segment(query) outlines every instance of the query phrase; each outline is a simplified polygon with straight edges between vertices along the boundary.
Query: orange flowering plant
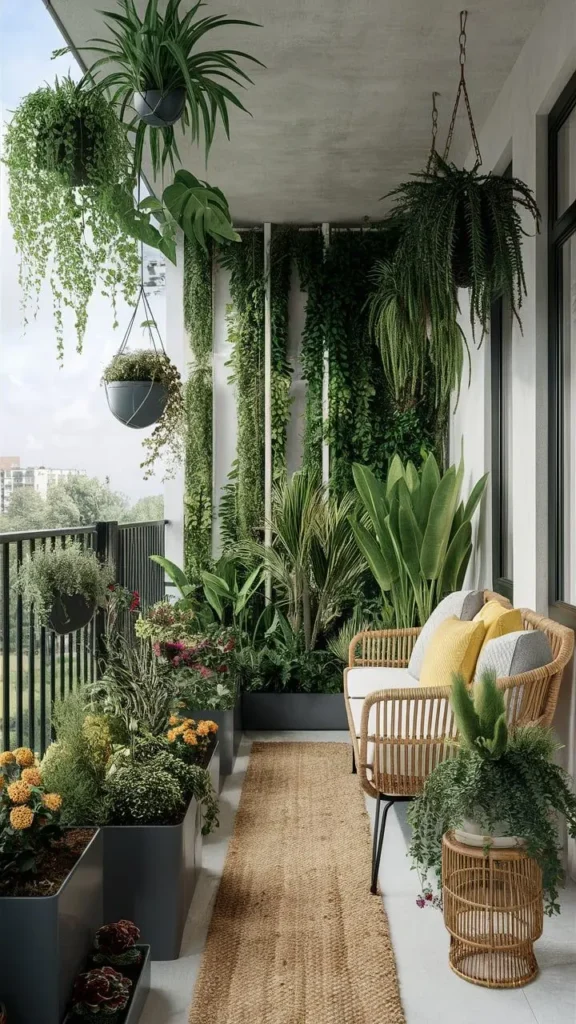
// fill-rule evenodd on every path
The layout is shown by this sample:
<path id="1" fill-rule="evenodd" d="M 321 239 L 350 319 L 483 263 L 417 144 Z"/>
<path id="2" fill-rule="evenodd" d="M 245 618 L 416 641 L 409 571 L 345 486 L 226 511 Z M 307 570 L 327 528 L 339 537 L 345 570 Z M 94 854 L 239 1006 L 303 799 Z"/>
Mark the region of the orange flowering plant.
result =
<path id="1" fill-rule="evenodd" d="M 169 720 L 169 728 L 166 734 L 167 740 L 172 744 L 179 755 L 190 761 L 198 761 L 198 755 L 208 747 L 212 738 L 218 730 L 218 725 L 210 720 L 201 720 L 197 722 L 191 718 L 174 715 Z"/>
<path id="2" fill-rule="evenodd" d="M 61 836 L 63 831 L 60 821 L 61 798 L 58 794 L 46 792 L 41 773 L 33 753 L 29 748 L 22 747 L 0 753 L 0 874 L 20 874 L 36 872 L 43 853 L 48 849 L 53 841 Z"/>

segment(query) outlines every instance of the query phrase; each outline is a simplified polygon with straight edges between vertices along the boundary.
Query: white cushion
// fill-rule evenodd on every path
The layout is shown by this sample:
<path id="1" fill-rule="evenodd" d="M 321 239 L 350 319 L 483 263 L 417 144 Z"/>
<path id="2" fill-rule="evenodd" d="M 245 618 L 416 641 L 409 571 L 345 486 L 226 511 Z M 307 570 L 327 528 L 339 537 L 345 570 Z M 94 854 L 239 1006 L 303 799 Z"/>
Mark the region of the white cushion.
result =
<path id="1" fill-rule="evenodd" d="M 540 629 L 507 633 L 488 642 L 482 650 L 478 660 L 475 678 L 479 679 L 482 673 L 487 670 L 494 671 L 498 679 L 522 674 L 549 664 L 553 661 L 553 653 L 548 639 L 545 633 Z"/>
<path id="2" fill-rule="evenodd" d="M 384 724 L 384 705 L 380 701 L 370 707 L 368 726 L 368 736 L 373 735 L 376 729 L 377 715 L 380 715 L 380 736 L 385 732 L 388 737 L 404 738 L 408 735 L 421 740 L 425 737 L 442 737 L 445 720 L 444 709 L 446 699 L 426 698 L 426 688 L 422 688 L 418 698 L 402 701 L 400 710 L 396 709 L 396 715 L 393 723 L 391 705 L 386 705 L 387 720 Z M 403 748 L 392 748 L 389 744 L 385 745 L 383 770 L 392 775 L 398 776 L 415 774 L 423 778 L 439 760 L 443 760 L 446 755 L 446 743 L 442 740 L 435 744 L 431 741 L 424 744 L 420 743 L 408 744 Z M 356 735 L 360 737 L 364 699 L 352 697 L 349 702 Z M 367 764 L 372 765 L 374 758 L 374 742 L 367 741 Z M 454 735 L 453 718 L 448 714 L 449 730 Z M 367 769 L 368 779 L 372 777 L 371 769 Z"/>
<path id="3" fill-rule="evenodd" d="M 414 685 L 414 679 L 409 674 L 407 668 L 381 667 L 355 667 L 347 670 L 347 679 L 348 693 L 351 698 L 363 698 L 373 692 L 385 689 L 410 687 Z"/>
<path id="4" fill-rule="evenodd" d="M 471 621 L 480 610 L 483 603 L 483 591 L 457 591 L 446 596 L 438 605 L 424 625 L 415 643 L 408 666 L 408 671 L 415 679 L 419 680 L 425 653 L 431 637 L 442 622 L 448 618 L 454 616 L 462 621 Z"/>

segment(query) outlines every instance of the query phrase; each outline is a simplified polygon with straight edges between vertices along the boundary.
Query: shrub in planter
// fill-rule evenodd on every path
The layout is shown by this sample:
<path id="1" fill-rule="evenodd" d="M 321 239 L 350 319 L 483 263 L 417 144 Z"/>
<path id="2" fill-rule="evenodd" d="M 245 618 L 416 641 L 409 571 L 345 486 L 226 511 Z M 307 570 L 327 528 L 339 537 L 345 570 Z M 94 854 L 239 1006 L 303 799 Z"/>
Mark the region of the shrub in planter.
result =
<path id="1" fill-rule="evenodd" d="M 107 658 L 102 678 L 86 688 L 86 698 L 95 711 L 111 717 L 122 725 L 126 737 L 141 735 L 159 736 L 165 733 L 168 721 L 177 704 L 178 694 L 177 681 L 172 670 L 155 656 L 150 642 L 145 640 L 133 644 L 120 634 L 107 640 Z"/>
<path id="2" fill-rule="evenodd" d="M 8 169 L 9 193 L 9 216 L 21 261 L 20 276 L 25 309 L 34 304 L 44 280 L 49 281 L 54 311 L 54 320 L 59 356 L 63 356 L 64 329 L 63 311 L 66 306 L 73 310 L 79 349 L 86 329 L 88 303 L 96 287 L 109 297 L 115 316 L 116 296 L 119 290 L 128 303 L 136 293 L 139 271 L 138 253 L 133 240 L 122 228 L 116 214 L 115 190 L 120 186 L 132 191 L 129 147 L 123 127 L 103 95 L 66 79 L 43 87 L 23 98 L 6 130 L 4 156 Z"/>
<path id="3" fill-rule="evenodd" d="M 148 454 L 142 466 L 148 473 L 159 455 L 179 461 L 181 457 L 184 422 L 184 409 L 181 377 L 177 369 L 165 353 L 151 350 L 118 353 L 106 368 L 103 375 L 109 405 L 114 416 L 127 426 L 141 428 L 157 423 L 152 435 L 143 442 Z"/>
<path id="4" fill-rule="evenodd" d="M 92 969 L 78 976 L 74 985 L 72 997 L 72 1011 L 75 1016 L 100 1021 L 117 1018 L 118 1014 L 127 1008 L 133 982 L 109 965 Z"/>
<path id="5" fill-rule="evenodd" d="M 147 639 L 154 643 L 177 642 L 197 635 L 201 626 L 196 610 L 192 607 L 184 606 L 182 602 L 175 603 L 165 600 L 157 603 L 147 611 L 145 615 L 140 617 L 136 623 L 135 628 L 136 635 L 142 639 Z"/>
<path id="6" fill-rule="evenodd" d="M 103 926 L 97 931 L 94 941 L 94 950 L 92 958 L 96 963 L 109 965 L 115 968 L 136 965 L 142 961 L 142 952 L 136 945 L 140 937 L 140 930 L 133 922 L 123 919 L 117 922 Z"/>
<path id="7" fill-rule="evenodd" d="M 32 604 L 39 622 L 63 634 L 88 625 L 97 607 L 105 607 L 108 587 L 113 579 L 112 568 L 107 564 L 101 563 L 93 551 L 82 548 L 76 541 L 63 547 L 37 549 L 24 560 L 17 573 L 16 588 L 23 596 L 26 602 Z"/>
<path id="8" fill-rule="evenodd" d="M 157 641 L 154 645 L 154 651 L 160 663 L 171 669 L 178 690 L 179 702 L 184 708 L 224 710 L 234 707 L 237 695 L 234 654 L 236 642 L 234 631 L 214 624 L 199 634 L 184 641 Z"/>
<path id="9" fill-rule="evenodd" d="M 42 774 L 36 763 L 32 751 L 27 748 L 19 748 L 0 754 L 0 874 L 4 885 L 12 880 L 12 884 L 16 889 L 19 881 L 37 875 L 41 868 L 42 860 L 54 842 L 62 837 L 63 829 L 60 820 L 62 799 L 59 794 L 48 792 L 44 786 Z"/>
<path id="10" fill-rule="evenodd" d="M 559 912 L 558 891 L 563 875 L 555 812 L 565 817 L 570 835 L 576 838 L 576 797 L 570 776 L 551 760 L 557 747 L 550 732 L 531 725 L 508 733 L 503 693 L 497 688 L 495 676 L 486 672 L 470 696 L 461 676 L 455 679 L 452 692 L 452 703 L 461 741 L 454 757 L 439 764 L 428 777 L 422 795 L 413 802 L 408 815 L 413 831 L 410 853 L 423 879 L 433 869 L 440 879 L 442 834 L 453 829 L 480 834 L 487 849 L 501 836 L 524 844 L 528 855 L 535 858 L 542 868 L 546 911 L 550 914 Z M 420 903 L 433 902 L 429 885 Z"/>
<path id="11" fill-rule="evenodd" d="M 159 12 L 157 0 L 149 0 L 141 18 L 132 0 L 119 0 L 120 12 L 102 12 L 111 34 L 109 39 L 97 38 L 81 49 L 96 52 L 99 56 L 86 75 L 91 82 L 96 78 L 98 91 L 111 90 L 113 102 L 119 105 L 120 117 L 132 103 L 137 114 L 129 124 L 134 133 L 134 175 L 140 174 L 145 140 L 149 139 L 154 175 L 169 161 L 173 165 L 178 153 L 172 125 L 179 120 L 184 133 L 188 127 L 193 141 L 203 136 L 208 152 L 219 117 L 229 135 L 228 104 L 245 109 L 227 83 L 242 87 L 251 80 L 238 64 L 237 57 L 259 63 L 255 58 L 234 49 L 198 51 L 198 42 L 215 28 L 236 25 L 254 26 L 251 22 L 220 15 L 202 18 L 196 17 L 201 4 L 196 2 L 182 18 L 179 12 L 181 0 L 169 0 L 164 13 Z M 101 70 L 112 64 L 110 73 L 102 77 Z M 58 53 L 70 52 L 67 46 Z"/>

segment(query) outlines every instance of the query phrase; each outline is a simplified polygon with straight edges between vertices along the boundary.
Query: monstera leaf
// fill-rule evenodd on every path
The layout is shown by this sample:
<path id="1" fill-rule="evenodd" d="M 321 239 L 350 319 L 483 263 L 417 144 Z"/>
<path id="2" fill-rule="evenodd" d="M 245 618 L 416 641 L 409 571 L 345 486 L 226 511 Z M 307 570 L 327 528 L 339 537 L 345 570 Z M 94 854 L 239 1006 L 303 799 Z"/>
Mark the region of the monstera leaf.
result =
<path id="1" fill-rule="evenodd" d="M 227 200 L 221 191 L 198 179 L 188 171 L 181 170 L 176 173 L 174 183 L 164 190 L 163 201 L 167 210 L 189 239 L 199 243 L 205 250 L 207 235 L 219 242 L 240 241 L 240 236 L 235 232 L 231 222 Z"/>

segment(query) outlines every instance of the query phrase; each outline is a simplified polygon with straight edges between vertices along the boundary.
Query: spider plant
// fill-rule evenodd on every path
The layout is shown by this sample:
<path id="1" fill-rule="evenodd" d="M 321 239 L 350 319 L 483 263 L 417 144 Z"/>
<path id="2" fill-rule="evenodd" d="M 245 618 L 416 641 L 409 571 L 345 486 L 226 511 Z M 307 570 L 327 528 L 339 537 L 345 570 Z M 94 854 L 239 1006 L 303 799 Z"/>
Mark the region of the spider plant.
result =
<path id="1" fill-rule="evenodd" d="M 526 289 L 522 257 L 522 237 L 529 233 L 524 229 L 522 212 L 531 216 L 539 227 L 540 215 L 531 190 L 521 179 L 493 174 L 481 174 L 477 165 L 472 170 L 460 169 L 436 155 L 432 168 L 397 187 L 389 195 L 395 198 L 395 214 L 403 219 L 404 228 L 396 258 L 400 293 L 417 299 L 413 281 L 419 281 L 422 292 L 426 298 L 433 343 L 435 326 L 446 316 L 455 318 L 457 307 L 456 295 L 458 287 L 470 289 L 470 313 L 472 324 L 477 320 L 484 334 L 488 325 L 492 302 L 503 295 L 507 297 L 519 322 L 518 314 Z"/>
<path id="2" fill-rule="evenodd" d="M 226 82 L 241 88 L 252 81 L 238 63 L 238 58 L 261 64 L 254 56 L 232 49 L 197 51 L 198 43 L 212 30 L 233 25 L 256 26 L 254 22 L 217 15 L 199 18 L 197 14 L 204 3 L 200 0 L 181 18 L 179 10 L 183 0 L 168 0 L 164 15 L 158 11 L 158 0 L 148 0 L 143 17 L 139 16 L 134 0 L 118 0 L 119 11 L 101 11 L 110 33 L 110 38 L 95 37 L 83 49 L 100 55 L 88 70 L 87 77 L 97 82 L 96 88 L 109 91 L 112 102 L 119 105 L 120 117 L 124 119 L 128 107 L 134 104 L 134 96 L 156 90 L 164 98 L 182 89 L 185 95 L 181 121 L 184 133 L 188 127 L 193 140 L 199 140 L 203 131 L 206 153 L 210 148 L 219 118 L 229 138 L 229 103 L 244 111 L 244 106 Z M 144 142 L 148 133 L 154 175 L 169 161 L 172 167 L 179 156 L 173 125 L 150 126 L 135 115 L 128 126 L 134 133 L 134 170 L 137 175 L 141 170 Z M 58 55 L 69 52 L 69 46 L 54 53 Z M 113 69 L 101 77 L 102 70 L 111 65 Z"/>

